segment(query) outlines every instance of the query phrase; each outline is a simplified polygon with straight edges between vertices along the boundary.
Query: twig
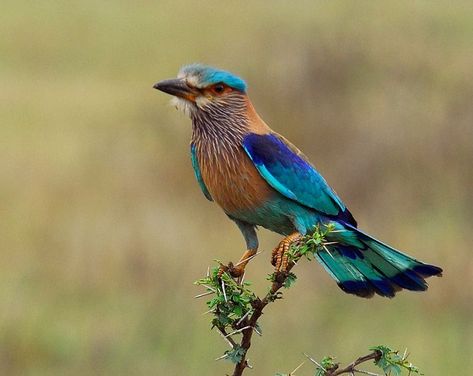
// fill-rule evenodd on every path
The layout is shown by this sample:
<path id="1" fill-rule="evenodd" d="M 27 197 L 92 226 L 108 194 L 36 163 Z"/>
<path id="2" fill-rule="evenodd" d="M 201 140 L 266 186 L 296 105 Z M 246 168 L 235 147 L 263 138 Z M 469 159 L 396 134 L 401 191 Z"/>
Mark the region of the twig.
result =
<path id="1" fill-rule="evenodd" d="M 306 362 L 303 362 L 297 366 L 294 370 L 289 373 L 290 376 L 294 376 L 296 371 L 300 369 L 305 363 Z"/>
<path id="2" fill-rule="evenodd" d="M 209 291 L 202 293 L 195 296 L 193 297 L 197 299 L 198 298 L 204 297 L 211 294 L 214 294 L 214 291 Z"/>
<path id="3" fill-rule="evenodd" d="M 371 376 L 382 376 L 379 374 L 367 371 L 356 369 L 354 369 L 354 372 L 364 374 Z"/>
<path id="4" fill-rule="evenodd" d="M 244 263 L 246 263 L 250 261 L 265 251 L 263 250 L 261 251 L 259 251 L 253 255 L 240 261 L 236 264 L 234 265 L 235 267 L 240 265 Z"/>
<path id="5" fill-rule="evenodd" d="M 202 284 L 202 286 L 210 290 L 215 293 L 216 293 L 216 289 L 215 289 L 212 287 L 205 284 Z"/>
<path id="6" fill-rule="evenodd" d="M 325 368 L 314 359 L 307 354 L 305 352 L 304 354 L 311 362 L 315 364 L 320 368 L 325 371 L 326 371 Z"/>
<path id="7" fill-rule="evenodd" d="M 215 361 L 218 361 L 224 359 L 228 357 L 228 354 L 225 354 L 215 359 Z"/>
<path id="8" fill-rule="evenodd" d="M 254 311 L 250 310 L 246 312 L 236 324 L 237 326 L 240 325 L 241 322 L 245 319 L 246 319 L 246 317 Z"/>
<path id="9" fill-rule="evenodd" d="M 245 331 L 246 329 L 250 329 L 253 327 L 249 326 L 246 326 L 240 329 L 238 329 L 226 335 L 227 338 L 235 334 Z"/>
<path id="10" fill-rule="evenodd" d="M 357 366 L 362 363 L 366 362 L 370 360 L 375 360 L 379 359 L 382 355 L 381 351 L 377 350 L 376 350 L 371 353 L 365 356 L 360 357 L 351 363 L 346 367 L 341 369 L 327 370 L 326 375 L 327 376 L 335 376 L 343 374 L 351 373 L 352 374 L 355 372 L 364 372 L 365 374 L 378 376 L 380 375 L 368 373 L 365 371 L 361 371 L 356 369 L 356 365 Z"/>
<path id="11" fill-rule="evenodd" d="M 225 284 L 222 278 L 221 283 L 222 289 L 225 301 L 225 302 L 229 302 L 228 301 L 225 288 Z"/>
<path id="12" fill-rule="evenodd" d="M 236 343 L 230 336 L 229 338 L 225 330 L 220 328 L 217 328 L 219 333 L 222 337 L 229 345 L 233 350 L 237 344 Z"/>

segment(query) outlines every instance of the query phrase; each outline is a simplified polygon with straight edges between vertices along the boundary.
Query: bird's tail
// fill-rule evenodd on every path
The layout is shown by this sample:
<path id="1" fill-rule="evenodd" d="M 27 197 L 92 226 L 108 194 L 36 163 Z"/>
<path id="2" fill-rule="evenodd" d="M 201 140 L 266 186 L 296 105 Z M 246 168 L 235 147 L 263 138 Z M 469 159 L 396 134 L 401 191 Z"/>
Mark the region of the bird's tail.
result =
<path id="1" fill-rule="evenodd" d="M 336 231 L 327 235 L 328 244 L 322 250 L 317 253 L 316 258 L 336 281 L 340 288 L 347 293 L 367 298 L 372 297 L 375 293 L 382 296 L 392 298 L 398 290 L 405 289 L 415 291 L 425 291 L 428 287 L 425 278 L 436 275 L 441 277 L 442 269 L 436 266 L 425 264 L 381 242 L 346 223 L 342 225 L 337 223 Z"/>

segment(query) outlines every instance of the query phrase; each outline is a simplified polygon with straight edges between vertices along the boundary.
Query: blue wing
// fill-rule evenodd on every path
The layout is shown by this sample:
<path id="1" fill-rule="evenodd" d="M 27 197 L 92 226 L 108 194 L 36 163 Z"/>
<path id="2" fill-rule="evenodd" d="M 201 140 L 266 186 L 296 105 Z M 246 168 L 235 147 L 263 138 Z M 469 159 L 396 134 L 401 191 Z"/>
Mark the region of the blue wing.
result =
<path id="1" fill-rule="evenodd" d="M 195 176 L 203 193 L 208 200 L 213 201 L 213 199 L 203 181 L 200 169 L 198 160 L 196 154 L 195 146 L 192 142 L 191 145 L 191 156 L 192 166 L 194 170 Z"/>
<path id="2" fill-rule="evenodd" d="M 339 216 L 348 222 L 357 224 L 341 200 L 329 186 L 325 180 L 309 162 L 301 152 L 281 136 L 272 133 L 267 135 L 249 134 L 244 138 L 243 145 L 246 152 L 264 179 L 276 190 L 283 195 L 303 205 L 330 216 Z"/>

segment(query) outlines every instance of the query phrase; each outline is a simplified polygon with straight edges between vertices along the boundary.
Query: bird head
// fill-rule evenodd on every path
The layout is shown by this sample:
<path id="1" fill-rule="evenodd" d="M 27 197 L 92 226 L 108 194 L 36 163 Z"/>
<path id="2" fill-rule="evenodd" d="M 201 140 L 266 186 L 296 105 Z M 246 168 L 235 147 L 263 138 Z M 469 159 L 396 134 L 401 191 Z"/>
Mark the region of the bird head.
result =
<path id="1" fill-rule="evenodd" d="M 201 64 L 192 64 L 182 67 L 176 79 L 171 79 L 158 82 L 153 87 L 161 91 L 174 96 L 172 103 L 179 109 L 183 111 L 192 118 L 201 115 L 208 117 L 222 117 L 233 116 L 236 111 L 242 111 L 246 105 L 246 91 L 247 87 L 245 81 L 232 73 Z"/>

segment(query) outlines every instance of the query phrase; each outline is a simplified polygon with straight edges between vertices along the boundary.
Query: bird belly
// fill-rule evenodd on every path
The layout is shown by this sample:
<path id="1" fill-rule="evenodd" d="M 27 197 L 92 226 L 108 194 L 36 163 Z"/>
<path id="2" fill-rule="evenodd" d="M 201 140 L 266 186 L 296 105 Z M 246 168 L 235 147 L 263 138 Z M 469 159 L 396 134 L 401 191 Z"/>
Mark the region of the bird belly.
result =
<path id="1" fill-rule="evenodd" d="M 240 220 L 253 224 L 261 226 L 265 228 L 283 235 L 288 235 L 296 231 L 304 234 L 310 231 L 316 223 L 326 221 L 326 219 L 315 211 L 301 205 L 277 193 L 260 206 L 247 210 L 241 210 L 230 215 Z"/>
<path id="2" fill-rule="evenodd" d="M 259 206 L 276 192 L 269 186 L 260 175 L 242 149 L 231 156 L 217 158 L 209 156 L 201 156 L 199 160 L 201 167 L 202 178 L 214 201 L 228 214 L 242 210 L 246 210 Z"/>
<path id="3" fill-rule="evenodd" d="M 266 202 L 254 208 L 241 210 L 231 213 L 232 218 L 236 218 L 242 221 L 255 225 L 260 226 L 283 235 L 288 235 L 297 230 L 290 215 L 286 209 L 285 211 L 284 199 L 274 196 Z"/>

